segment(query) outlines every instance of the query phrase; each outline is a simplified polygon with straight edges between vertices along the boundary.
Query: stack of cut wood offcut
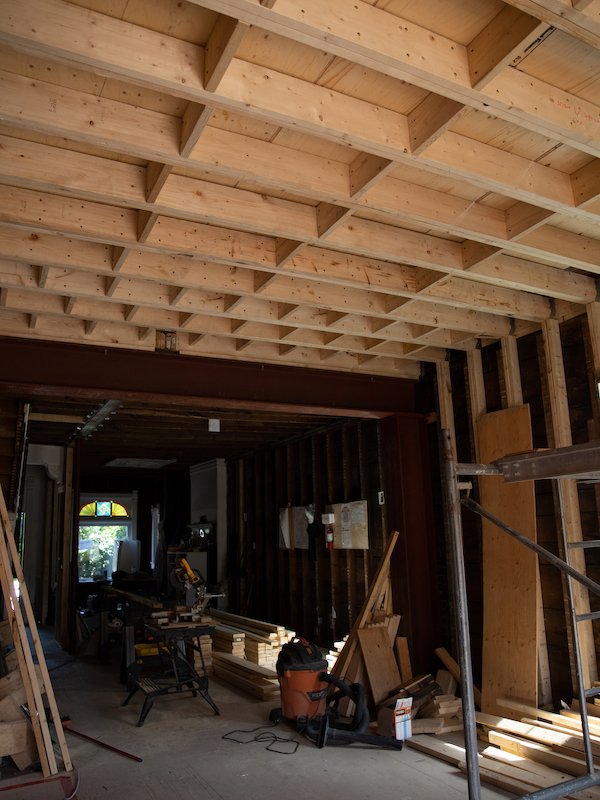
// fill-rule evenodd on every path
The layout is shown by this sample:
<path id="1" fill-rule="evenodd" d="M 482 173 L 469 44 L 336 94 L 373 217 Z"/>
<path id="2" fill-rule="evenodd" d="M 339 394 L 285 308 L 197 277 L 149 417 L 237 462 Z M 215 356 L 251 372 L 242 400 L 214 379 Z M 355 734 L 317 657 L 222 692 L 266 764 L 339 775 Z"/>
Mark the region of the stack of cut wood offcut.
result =
<path id="1" fill-rule="evenodd" d="M 245 647 L 245 632 L 221 625 L 215 625 L 211 633 L 213 648 L 216 651 L 230 654 L 244 659 L 246 654 Z"/>
<path id="2" fill-rule="evenodd" d="M 456 682 L 448 670 L 438 672 L 439 682 L 430 675 L 413 676 L 407 638 L 397 636 L 401 616 L 393 613 L 390 574 L 390 559 L 399 534 L 392 532 L 387 548 L 362 609 L 350 634 L 329 653 L 327 658 L 331 673 L 350 683 L 359 682 L 364 686 L 372 705 L 377 709 L 401 697 L 412 697 L 412 733 L 444 733 L 462 729 L 461 700 L 455 696 Z M 340 713 L 351 715 L 354 711 L 353 703 L 347 700 L 339 702 Z"/>
<path id="3" fill-rule="evenodd" d="M 331 673 L 349 683 L 357 682 L 363 684 L 374 705 L 379 705 L 401 687 L 402 683 L 413 678 L 405 640 L 398 646 L 397 632 L 401 616 L 393 614 L 390 574 L 390 558 L 398 538 L 398 532 L 392 532 L 383 558 L 370 587 L 368 595 L 350 633 L 341 645 L 341 649 L 330 651 L 328 659 Z M 352 714 L 354 710 L 352 702 L 340 703 L 341 713 Z M 397 659 L 398 652 L 402 652 L 402 661 Z"/>
<path id="4" fill-rule="evenodd" d="M 196 648 L 186 644 L 186 655 L 188 659 L 193 665 L 195 670 L 200 674 L 205 670 L 207 674 L 212 674 L 214 670 L 213 665 L 213 650 L 211 637 L 209 634 L 197 637 L 195 642 Z"/>
<path id="5" fill-rule="evenodd" d="M 462 714 L 462 700 L 455 696 L 456 682 L 447 670 L 439 670 L 434 681 L 430 676 L 424 676 L 403 688 L 413 697 L 413 711 L 412 734 L 442 734 L 463 729 Z"/>
<path id="6" fill-rule="evenodd" d="M 0 678 L 0 757 L 9 756 L 20 771 L 29 767 L 38 759 L 38 753 L 32 727 L 21 709 L 21 705 L 26 703 L 26 696 L 21 675 L 17 668 Z"/>

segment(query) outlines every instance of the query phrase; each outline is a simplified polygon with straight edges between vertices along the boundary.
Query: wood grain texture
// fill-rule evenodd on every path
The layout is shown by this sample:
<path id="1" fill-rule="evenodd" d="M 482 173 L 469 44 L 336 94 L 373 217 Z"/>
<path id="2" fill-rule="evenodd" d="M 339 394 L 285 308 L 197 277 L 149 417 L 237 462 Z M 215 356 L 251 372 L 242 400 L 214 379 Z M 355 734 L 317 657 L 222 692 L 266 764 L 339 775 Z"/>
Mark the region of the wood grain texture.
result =
<path id="1" fill-rule="evenodd" d="M 373 698 L 376 705 L 382 701 L 392 692 L 399 687 L 401 682 L 398 668 L 390 642 L 388 631 L 384 628 L 362 628 L 357 631 Z"/>
<path id="2" fill-rule="evenodd" d="M 499 697 L 518 697 L 537 706 L 537 656 L 538 650 L 537 611 L 538 569 L 535 555 L 491 523 L 483 520 L 483 583 L 484 589 L 482 679 L 482 709 L 490 713 L 504 713 L 495 700 Z M 484 463 L 489 463 L 504 455 L 532 450 L 532 439 L 529 407 L 525 405 L 502 410 L 482 416 L 477 424 L 480 456 Z M 531 539 L 536 538 L 535 498 L 533 481 L 506 485 L 501 477 L 487 476 L 480 480 L 481 503 L 487 510 Z"/>

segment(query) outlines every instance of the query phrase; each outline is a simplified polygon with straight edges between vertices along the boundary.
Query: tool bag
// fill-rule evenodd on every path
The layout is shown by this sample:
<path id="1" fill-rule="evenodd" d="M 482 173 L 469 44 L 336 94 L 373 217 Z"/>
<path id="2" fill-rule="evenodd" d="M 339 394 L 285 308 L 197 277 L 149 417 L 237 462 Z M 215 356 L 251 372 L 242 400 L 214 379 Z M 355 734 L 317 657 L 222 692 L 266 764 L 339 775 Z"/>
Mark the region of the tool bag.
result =
<path id="1" fill-rule="evenodd" d="M 283 646 L 279 654 L 276 667 L 280 686 L 282 713 L 287 719 L 295 720 L 320 716 L 325 712 L 328 684 L 322 680 L 321 674 L 327 672 L 327 662 L 323 657 L 318 647 L 305 639 L 299 638 Z"/>

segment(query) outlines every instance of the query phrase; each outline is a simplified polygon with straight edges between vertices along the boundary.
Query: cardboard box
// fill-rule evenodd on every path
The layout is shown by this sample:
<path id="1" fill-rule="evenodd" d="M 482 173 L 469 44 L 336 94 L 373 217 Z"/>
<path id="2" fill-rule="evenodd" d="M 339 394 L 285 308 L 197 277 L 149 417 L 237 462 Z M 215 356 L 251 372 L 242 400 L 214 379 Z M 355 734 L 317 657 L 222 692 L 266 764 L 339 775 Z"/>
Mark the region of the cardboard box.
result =
<path id="1" fill-rule="evenodd" d="M 412 734 L 412 724 L 411 720 L 412 706 L 412 697 L 395 697 L 385 702 L 378 710 L 378 734 L 385 736 L 390 736 L 400 740 L 410 738 Z"/>

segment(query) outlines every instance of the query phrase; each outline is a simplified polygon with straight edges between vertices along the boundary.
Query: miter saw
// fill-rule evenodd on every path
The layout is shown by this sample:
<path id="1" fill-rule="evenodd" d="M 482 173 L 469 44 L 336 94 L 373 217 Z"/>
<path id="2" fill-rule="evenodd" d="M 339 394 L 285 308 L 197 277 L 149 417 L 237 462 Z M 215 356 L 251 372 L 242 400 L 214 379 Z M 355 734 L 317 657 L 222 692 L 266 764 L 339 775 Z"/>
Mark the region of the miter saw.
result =
<path id="1" fill-rule="evenodd" d="M 186 558 L 182 556 L 178 556 L 176 560 L 176 565 L 173 569 L 170 576 L 170 581 L 176 590 L 181 594 L 185 593 L 185 605 L 189 607 L 192 613 L 192 617 L 198 616 L 202 614 L 206 608 L 210 600 L 216 597 L 222 597 L 224 594 L 216 594 L 208 592 L 206 581 L 198 571 L 192 568 Z"/>

